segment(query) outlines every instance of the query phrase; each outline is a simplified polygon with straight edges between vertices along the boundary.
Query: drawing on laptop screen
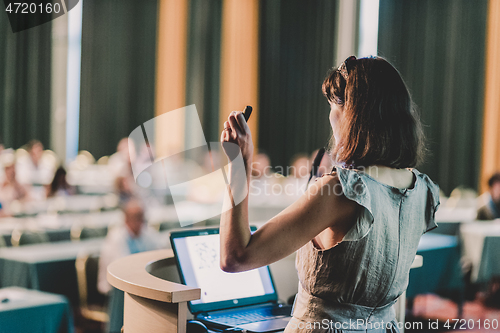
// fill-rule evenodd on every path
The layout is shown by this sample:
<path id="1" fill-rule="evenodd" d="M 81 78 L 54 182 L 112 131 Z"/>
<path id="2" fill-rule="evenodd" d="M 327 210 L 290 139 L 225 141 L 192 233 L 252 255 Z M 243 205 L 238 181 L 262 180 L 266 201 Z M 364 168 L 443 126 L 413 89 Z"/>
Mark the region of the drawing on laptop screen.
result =
<path id="1" fill-rule="evenodd" d="M 219 262 L 220 254 L 220 239 L 219 235 L 202 235 L 204 236 L 190 237 L 186 237 L 186 245 L 197 285 L 202 291 L 201 298 L 201 302 L 206 303 L 264 295 L 266 292 L 258 269 L 239 273 L 227 273 L 221 270 Z"/>

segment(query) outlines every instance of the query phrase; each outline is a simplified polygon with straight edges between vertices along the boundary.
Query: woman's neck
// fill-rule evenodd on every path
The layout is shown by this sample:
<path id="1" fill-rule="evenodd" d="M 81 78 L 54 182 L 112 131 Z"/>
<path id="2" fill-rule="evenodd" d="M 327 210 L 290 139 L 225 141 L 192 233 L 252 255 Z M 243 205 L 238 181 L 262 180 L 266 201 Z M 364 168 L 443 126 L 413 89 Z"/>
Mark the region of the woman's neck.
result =
<path id="1" fill-rule="evenodd" d="M 379 182 L 390 186 L 403 189 L 411 187 L 413 180 L 413 174 L 410 170 L 406 169 L 397 169 L 379 165 L 373 165 L 360 170 L 365 173 Z"/>

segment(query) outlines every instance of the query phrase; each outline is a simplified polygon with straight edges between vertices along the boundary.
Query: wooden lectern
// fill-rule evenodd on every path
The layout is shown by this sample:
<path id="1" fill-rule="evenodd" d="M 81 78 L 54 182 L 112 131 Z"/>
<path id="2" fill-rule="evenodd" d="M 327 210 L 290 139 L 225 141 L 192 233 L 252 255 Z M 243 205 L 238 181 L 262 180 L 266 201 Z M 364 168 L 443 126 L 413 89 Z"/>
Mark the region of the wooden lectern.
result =
<path id="1" fill-rule="evenodd" d="M 172 250 L 158 250 L 136 254 L 117 260 L 108 266 L 107 278 L 109 283 L 116 288 L 124 292 L 124 333 L 163 332 L 173 332 L 186 333 L 187 302 L 201 298 L 201 290 L 176 283 L 160 278 L 163 270 L 167 267 L 176 266 Z"/>
<path id="2" fill-rule="evenodd" d="M 175 259 L 172 250 L 159 250 L 136 254 L 117 260 L 108 266 L 107 279 L 111 285 L 125 293 L 124 306 L 124 333 L 163 332 L 169 332 L 186 333 L 187 302 L 201 298 L 201 289 L 190 287 L 161 278 L 169 275 L 166 270 L 175 266 Z M 395 305 L 397 322 L 405 322 L 405 293 L 402 294 Z M 421 267 L 423 262 L 422 257 L 417 254 L 411 268 Z"/>

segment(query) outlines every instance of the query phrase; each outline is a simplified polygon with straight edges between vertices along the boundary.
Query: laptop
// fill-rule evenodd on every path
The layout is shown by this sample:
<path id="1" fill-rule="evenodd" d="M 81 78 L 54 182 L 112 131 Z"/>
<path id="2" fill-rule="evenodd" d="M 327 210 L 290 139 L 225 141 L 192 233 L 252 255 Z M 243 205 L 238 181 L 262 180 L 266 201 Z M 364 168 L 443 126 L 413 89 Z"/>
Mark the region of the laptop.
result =
<path id="1" fill-rule="evenodd" d="M 249 332 L 270 332 L 283 330 L 291 318 L 291 306 L 279 304 L 276 289 L 268 266 L 241 273 L 225 273 L 220 268 L 220 237 L 218 228 L 209 228 L 207 229 L 193 229 L 182 231 L 173 231 L 170 236 L 171 245 L 175 255 L 181 281 L 186 285 L 201 288 L 201 299 L 188 302 L 189 309 L 196 319 L 206 324 L 209 328 L 222 330 L 231 327 Z M 251 227 L 252 233 L 257 228 Z"/>

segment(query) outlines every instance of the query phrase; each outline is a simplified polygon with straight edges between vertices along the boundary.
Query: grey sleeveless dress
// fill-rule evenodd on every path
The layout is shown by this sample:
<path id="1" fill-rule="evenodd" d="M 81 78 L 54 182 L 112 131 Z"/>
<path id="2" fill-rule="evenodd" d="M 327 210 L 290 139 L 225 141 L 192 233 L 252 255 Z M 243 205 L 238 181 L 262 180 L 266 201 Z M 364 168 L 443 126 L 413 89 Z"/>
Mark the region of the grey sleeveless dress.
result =
<path id="1" fill-rule="evenodd" d="M 355 224 L 340 243 L 328 250 L 319 250 L 310 241 L 297 252 L 296 267 L 299 277 L 299 290 L 294 303 L 293 316 L 284 333 L 302 332 L 399 332 L 392 305 L 407 288 L 410 267 L 414 259 L 421 235 L 427 231 L 436 227 L 434 215 L 439 203 L 439 189 L 428 176 L 413 169 L 414 179 L 413 187 L 403 190 L 380 183 L 366 174 L 357 170 L 337 168 L 337 172 L 332 174 L 338 176 L 344 195 L 364 207 Z"/>

